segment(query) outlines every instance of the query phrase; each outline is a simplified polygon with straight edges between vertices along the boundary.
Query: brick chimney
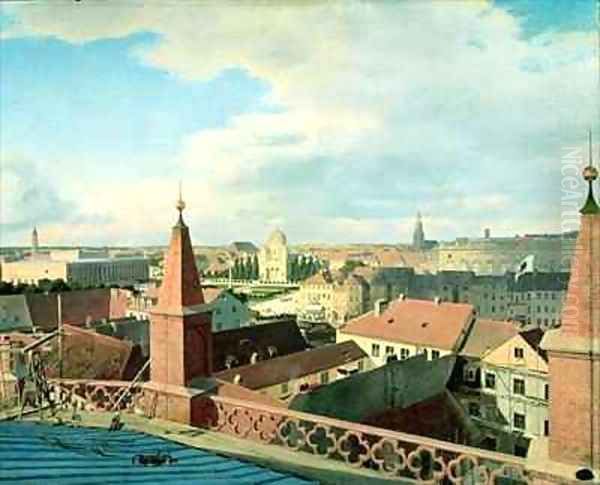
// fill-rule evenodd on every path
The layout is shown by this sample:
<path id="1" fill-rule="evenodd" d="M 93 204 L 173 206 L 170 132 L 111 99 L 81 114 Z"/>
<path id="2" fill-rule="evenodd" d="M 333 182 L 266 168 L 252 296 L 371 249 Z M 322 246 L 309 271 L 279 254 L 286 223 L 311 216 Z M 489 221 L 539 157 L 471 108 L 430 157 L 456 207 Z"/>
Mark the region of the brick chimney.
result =
<path id="1" fill-rule="evenodd" d="M 183 221 L 182 214 L 185 204 L 180 196 L 177 206 L 179 218 L 172 230 L 170 245 L 167 253 L 165 275 L 159 291 L 158 304 L 150 311 L 151 319 L 150 338 L 151 368 L 150 377 L 152 383 L 180 386 L 187 386 L 193 378 L 208 377 L 212 374 L 212 348 L 211 313 L 205 303 L 193 252 L 188 228 Z"/>
<path id="2" fill-rule="evenodd" d="M 589 185 L 588 199 L 581 211 L 581 226 L 571 266 L 571 275 L 567 296 L 563 307 L 562 324 L 560 328 L 546 332 L 541 346 L 548 352 L 550 381 L 550 458 L 554 461 L 596 469 L 600 469 L 600 209 L 596 203 L 593 191 L 593 184 L 599 174 L 592 165 L 590 152 L 590 164 L 584 171 L 584 177 Z"/>

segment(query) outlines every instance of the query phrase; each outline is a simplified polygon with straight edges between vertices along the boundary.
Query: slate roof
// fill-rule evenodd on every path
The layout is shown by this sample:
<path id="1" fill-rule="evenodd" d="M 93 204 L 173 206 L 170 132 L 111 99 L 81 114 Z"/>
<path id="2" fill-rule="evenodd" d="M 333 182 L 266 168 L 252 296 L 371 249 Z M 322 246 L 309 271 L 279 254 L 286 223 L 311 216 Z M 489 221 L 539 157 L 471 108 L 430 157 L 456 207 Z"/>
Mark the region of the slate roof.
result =
<path id="1" fill-rule="evenodd" d="M 292 380 L 353 362 L 368 356 L 353 340 L 343 343 L 324 346 L 316 349 L 290 354 L 286 356 L 260 361 L 256 363 L 231 369 L 218 373 L 215 377 L 232 383 L 237 375 L 241 376 L 240 384 L 248 389 L 256 390 L 291 381 Z"/>
<path id="2" fill-rule="evenodd" d="M 4 295 L 0 297 L 0 332 L 3 332 L 19 330 L 31 330 L 32 326 L 32 322 L 25 295 Z"/>
<path id="3" fill-rule="evenodd" d="M 294 319 L 284 319 L 273 322 L 217 332 L 213 332 L 213 372 L 218 372 L 227 368 L 225 363 L 228 356 L 236 356 L 239 365 L 244 365 L 250 362 L 250 358 L 254 351 L 258 353 L 261 360 L 269 357 L 269 346 L 275 347 L 278 356 L 286 355 L 304 350 L 309 346 L 302 336 Z"/>
<path id="4" fill-rule="evenodd" d="M 459 355 L 472 358 L 481 358 L 486 351 L 496 348 L 516 335 L 518 331 L 512 322 L 483 319 L 478 318 L 474 323 L 467 337 L 464 345 Z"/>
<path id="5" fill-rule="evenodd" d="M 252 242 L 246 241 L 236 241 L 231 244 L 231 248 L 236 252 L 246 253 L 250 253 L 253 254 L 258 252 L 258 248 Z"/>
<path id="6" fill-rule="evenodd" d="M 378 315 L 373 311 L 353 319 L 341 327 L 340 331 L 345 334 L 367 337 L 381 340 L 420 345 L 448 350 L 455 350 L 461 344 L 464 334 L 468 331 L 474 316 L 474 309 L 472 305 L 464 304 L 400 298 L 392 302 L 385 311 Z"/>
<path id="7" fill-rule="evenodd" d="M 295 395 L 288 408 L 298 411 L 316 414 L 354 422 L 360 422 L 370 416 L 374 416 L 391 408 L 403 409 L 439 395 L 445 391 L 454 367 L 456 359 L 453 355 L 430 361 L 422 354 L 409 359 L 397 361 L 367 372 L 357 373 L 306 393 Z"/>
<path id="8" fill-rule="evenodd" d="M 65 292 L 61 294 L 61 303 L 63 323 L 71 325 L 83 325 L 88 319 L 95 321 L 110 318 L 111 288 L 97 289 Z M 41 293 L 26 294 L 27 302 L 33 325 L 46 330 L 51 330 L 57 327 L 58 310 L 57 297 L 56 293 L 45 294 Z"/>
<path id="9" fill-rule="evenodd" d="M 138 357 L 134 351 L 134 345 L 129 342 L 70 325 L 64 325 L 63 352 L 63 374 L 65 378 L 113 380 L 127 380 L 133 378 L 135 371 L 144 363 L 138 346 Z M 49 360 L 50 365 L 49 374 L 54 375 L 58 374 L 57 341 L 53 340 L 53 355 Z"/>
<path id="10" fill-rule="evenodd" d="M 548 360 L 547 352 L 542 349 L 540 345 L 544 335 L 543 331 L 537 328 L 531 330 L 520 333 L 521 337 L 529 344 L 531 348 L 537 352 L 539 356 L 547 362 Z"/>

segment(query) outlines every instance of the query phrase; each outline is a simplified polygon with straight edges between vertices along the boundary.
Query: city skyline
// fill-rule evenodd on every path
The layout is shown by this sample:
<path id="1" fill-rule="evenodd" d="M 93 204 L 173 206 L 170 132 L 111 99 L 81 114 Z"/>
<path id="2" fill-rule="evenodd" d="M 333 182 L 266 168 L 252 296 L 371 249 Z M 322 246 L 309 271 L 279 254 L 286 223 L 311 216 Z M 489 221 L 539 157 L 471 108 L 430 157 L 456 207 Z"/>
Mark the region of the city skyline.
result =
<path id="1" fill-rule="evenodd" d="M 28 4 L 4 3 L 0 8 L 2 67 L 0 117 L 1 124 L 2 246 L 27 245 L 33 225 L 38 227 L 42 244 L 127 245 L 166 244 L 164 225 L 172 222 L 178 179 L 182 179 L 195 244 L 224 244 L 244 238 L 262 243 L 274 227 L 282 227 L 292 243 L 410 242 L 417 211 L 423 212 L 426 238 L 479 237 L 487 226 L 495 236 L 561 231 L 561 160 L 578 147 L 582 166 L 588 161 L 586 132 L 590 125 L 599 143 L 597 106 L 589 101 L 597 94 L 597 29 L 594 23 L 594 1 L 575 2 L 552 2 L 552 7 L 524 1 L 435 3 L 315 3 L 302 7 L 284 4 L 266 9 L 259 4 L 227 6 L 193 2 L 175 10 L 156 4 Z M 291 25 L 310 25 L 309 29 L 291 29 Z M 575 189 L 585 196 L 582 183 Z"/>

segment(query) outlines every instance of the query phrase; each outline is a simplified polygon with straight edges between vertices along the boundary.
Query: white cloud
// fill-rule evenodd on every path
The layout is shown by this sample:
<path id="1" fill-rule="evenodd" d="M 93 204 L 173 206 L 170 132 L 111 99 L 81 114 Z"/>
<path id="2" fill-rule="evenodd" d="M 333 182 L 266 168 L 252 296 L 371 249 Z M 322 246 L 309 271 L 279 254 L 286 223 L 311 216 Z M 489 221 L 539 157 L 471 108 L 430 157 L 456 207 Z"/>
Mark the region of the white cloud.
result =
<path id="1" fill-rule="evenodd" d="M 480 2 L 421 2 L 391 3 L 345 2 L 278 6 L 206 3 L 162 6 L 152 3 L 30 4 L 14 9 L 19 21 L 7 36 L 29 34 L 55 36 L 74 43 L 147 31 L 160 34 L 160 42 L 135 54 L 146 63 L 188 80 L 212 79 L 225 69 L 238 66 L 272 86 L 269 101 L 276 110 L 236 116 L 224 128 L 201 131 L 185 140 L 179 157 L 187 179 L 200 182 L 189 195 L 198 211 L 193 221 L 228 221 L 229 226 L 216 232 L 222 237 L 237 238 L 269 232 L 265 225 L 283 223 L 300 238 L 310 237 L 343 240 L 397 240 L 399 235 L 388 233 L 419 206 L 428 210 L 434 237 L 477 231 L 486 222 L 484 211 L 507 215 L 498 226 L 508 231 L 523 226 L 531 211 L 523 202 L 542 203 L 534 191 L 538 182 L 531 179 L 529 193 L 512 194 L 511 186 L 523 191 L 524 181 L 560 157 L 559 147 L 579 139 L 594 116 L 595 82 L 594 33 L 552 33 L 532 39 L 522 38 L 518 20 L 502 10 Z M 164 200 L 155 196 L 168 194 L 173 181 L 148 180 L 106 189 L 119 199 L 107 208 L 118 220 L 113 230 L 140 236 L 160 229 L 159 218 L 144 218 L 148 212 L 163 214 Z M 316 196 L 303 199 L 287 197 L 281 174 L 297 177 L 303 168 L 312 171 L 303 183 L 306 195 L 313 187 Z M 371 198 L 366 216 L 344 212 L 352 201 Z M 397 219 L 391 216 L 394 186 L 398 190 Z M 377 206 L 385 208 L 385 218 L 372 214 Z M 94 198 L 83 203 L 95 210 Z M 410 194 L 418 186 L 420 201 Z M 542 225 L 530 220 L 532 231 Z M 324 203 L 332 214 L 321 213 Z M 314 165 L 315 158 L 329 162 Z M 132 231 L 132 220 L 140 227 Z"/>

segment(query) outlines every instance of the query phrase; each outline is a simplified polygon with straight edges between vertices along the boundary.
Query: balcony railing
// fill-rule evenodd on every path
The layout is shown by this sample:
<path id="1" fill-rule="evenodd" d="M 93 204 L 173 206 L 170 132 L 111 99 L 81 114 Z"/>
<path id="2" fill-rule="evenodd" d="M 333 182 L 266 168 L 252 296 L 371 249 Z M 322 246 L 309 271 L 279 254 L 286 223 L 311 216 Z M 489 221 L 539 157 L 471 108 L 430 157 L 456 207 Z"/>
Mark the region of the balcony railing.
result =
<path id="1" fill-rule="evenodd" d="M 315 455 L 325 459 L 342 461 L 354 467 L 362 467 L 403 480 L 425 483 L 487 484 L 506 483 L 530 483 L 524 459 L 427 438 L 270 406 L 218 396 L 205 396 L 193 402 L 192 419 L 194 426 L 252 441 Z M 154 392 L 134 387 L 130 395 L 128 382 L 112 381 L 61 380 L 53 382 L 55 394 L 59 392 L 64 402 L 89 411 L 111 411 L 117 408 L 126 412 L 140 411 L 152 419 L 157 397 Z"/>

